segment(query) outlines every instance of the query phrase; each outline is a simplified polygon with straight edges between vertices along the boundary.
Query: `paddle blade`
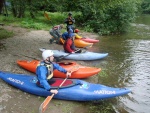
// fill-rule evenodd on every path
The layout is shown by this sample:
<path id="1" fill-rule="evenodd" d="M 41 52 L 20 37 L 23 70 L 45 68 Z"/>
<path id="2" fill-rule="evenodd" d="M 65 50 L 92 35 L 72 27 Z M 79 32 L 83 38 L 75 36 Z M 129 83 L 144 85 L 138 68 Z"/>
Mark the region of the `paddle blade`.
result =
<path id="1" fill-rule="evenodd" d="M 52 96 L 48 96 L 40 106 L 39 109 L 39 113 L 44 113 L 44 112 L 46 109 L 48 105 L 52 98 L 53 98 L 54 94 L 50 95 Z"/>
<path id="2" fill-rule="evenodd" d="M 44 13 L 45 18 L 48 20 L 50 20 L 50 19 L 47 13 Z"/>

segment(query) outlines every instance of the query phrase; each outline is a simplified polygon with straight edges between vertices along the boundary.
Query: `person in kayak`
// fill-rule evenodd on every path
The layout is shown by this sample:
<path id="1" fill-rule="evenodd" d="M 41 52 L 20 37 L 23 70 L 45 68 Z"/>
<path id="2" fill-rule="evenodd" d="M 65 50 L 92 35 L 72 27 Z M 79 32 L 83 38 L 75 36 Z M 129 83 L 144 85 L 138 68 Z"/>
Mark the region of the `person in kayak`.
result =
<path id="1" fill-rule="evenodd" d="M 73 30 L 70 28 L 68 31 L 63 33 L 62 36 L 63 39 L 66 40 L 68 39 L 71 33 L 73 33 Z"/>
<path id="2" fill-rule="evenodd" d="M 82 52 L 81 49 L 76 49 L 74 43 L 75 34 L 73 33 L 72 33 L 68 35 L 68 38 L 65 42 L 63 46 L 65 51 L 65 52 L 70 53 L 81 53 Z"/>
<path id="3" fill-rule="evenodd" d="M 66 76 L 71 76 L 71 72 L 69 72 L 60 66 L 58 65 L 60 64 L 53 63 L 54 58 L 53 55 L 53 51 L 49 50 L 46 50 L 42 53 L 43 61 L 42 60 L 38 66 L 37 66 L 36 70 L 37 80 L 38 78 L 37 85 L 41 87 L 42 87 L 47 90 L 51 92 L 52 93 L 58 94 L 57 93 L 59 92 L 56 90 L 51 90 L 51 86 L 49 86 L 55 82 L 55 80 L 53 78 L 53 70 L 57 69 L 57 70 L 66 74 Z"/>
<path id="4" fill-rule="evenodd" d="M 74 33 L 75 31 L 75 38 L 79 39 L 83 38 L 82 37 L 78 35 L 79 29 L 75 29 Z"/>
<path id="5" fill-rule="evenodd" d="M 65 28 L 64 27 L 64 25 L 62 24 L 55 26 L 51 29 L 50 29 L 49 33 L 50 33 L 52 37 L 53 35 L 53 38 L 49 40 L 50 44 L 52 44 L 55 39 L 56 41 L 56 43 L 59 44 L 59 42 L 61 35 L 61 29 Z"/>
<path id="6" fill-rule="evenodd" d="M 75 23 L 75 19 L 72 17 L 72 13 L 70 12 L 69 11 L 68 16 L 65 20 L 64 22 L 67 24 L 66 28 L 67 26 L 67 31 L 71 28 L 73 31 L 74 33 L 74 28 L 73 24 Z"/>

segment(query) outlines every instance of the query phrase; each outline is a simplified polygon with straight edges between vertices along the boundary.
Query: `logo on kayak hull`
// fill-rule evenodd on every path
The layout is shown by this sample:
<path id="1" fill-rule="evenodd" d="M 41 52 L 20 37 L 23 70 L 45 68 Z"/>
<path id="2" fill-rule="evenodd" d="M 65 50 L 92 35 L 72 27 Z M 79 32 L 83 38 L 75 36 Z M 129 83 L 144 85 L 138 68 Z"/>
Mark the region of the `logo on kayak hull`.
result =
<path id="1" fill-rule="evenodd" d="M 95 90 L 94 93 L 97 94 L 116 94 L 116 92 L 114 91 L 102 90 Z"/>
<path id="2" fill-rule="evenodd" d="M 10 77 L 8 78 L 7 79 L 15 83 L 22 85 L 24 84 L 24 82 L 16 79 L 14 79 Z"/>

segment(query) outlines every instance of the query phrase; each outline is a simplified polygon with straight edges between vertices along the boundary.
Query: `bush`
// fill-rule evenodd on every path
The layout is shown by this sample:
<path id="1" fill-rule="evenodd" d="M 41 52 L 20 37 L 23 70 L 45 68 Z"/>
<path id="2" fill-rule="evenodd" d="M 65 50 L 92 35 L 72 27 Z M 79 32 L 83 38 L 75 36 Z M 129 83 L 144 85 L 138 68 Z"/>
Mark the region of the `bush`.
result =
<path id="1" fill-rule="evenodd" d="M 6 38 L 12 37 L 14 34 L 13 32 L 9 32 L 2 28 L 0 28 L 0 40 Z"/>

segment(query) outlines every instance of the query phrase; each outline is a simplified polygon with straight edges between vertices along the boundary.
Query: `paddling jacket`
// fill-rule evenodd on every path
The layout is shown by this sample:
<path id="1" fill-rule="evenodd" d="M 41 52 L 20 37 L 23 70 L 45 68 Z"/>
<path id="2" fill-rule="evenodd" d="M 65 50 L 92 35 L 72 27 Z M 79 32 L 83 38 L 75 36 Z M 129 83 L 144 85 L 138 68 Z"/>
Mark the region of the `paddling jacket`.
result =
<path id="1" fill-rule="evenodd" d="M 65 24 L 66 22 L 67 26 L 69 25 L 73 25 L 75 23 L 75 19 L 71 17 L 70 19 L 69 17 L 65 19 Z"/>
<path id="2" fill-rule="evenodd" d="M 64 32 L 62 35 L 62 37 L 65 41 L 66 40 L 69 38 L 69 33 L 68 32 Z"/>
<path id="3" fill-rule="evenodd" d="M 39 82 L 41 87 L 43 87 L 47 90 L 49 91 L 51 87 L 48 82 L 48 80 L 52 78 L 53 76 L 53 70 L 57 69 L 57 70 L 66 74 L 67 72 L 65 69 L 60 66 L 58 66 L 60 65 L 55 63 L 47 64 L 42 61 L 43 62 L 39 62 L 41 63 L 37 66 L 36 71 L 36 73 L 38 81 Z"/>
<path id="4" fill-rule="evenodd" d="M 75 34 L 75 38 L 80 39 L 83 37 L 79 36 L 76 32 Z"/>
<path id="5" fill-rule="evenodd" d="M 65 32 L 62 34 L 62 38 L 65 40 L 67 40 L 69 37 L 69 33 L 67 32 Z M 75 34 L 75 38 L 79 39 L 83 38 L 76 33 L 73 33 Z"/>
<path id="6" fill-rule="evenodd" d="M 63 46 L 65 51 L 65 52 L 70 53 L 74 52 L 75 51 L 74 40 L 73 42 L 72 38 L 68 38 L 65 42 Z"/>
<path id="7" fill-rule="evenodd" d="M 51 30 L 50 28 L 50 32 L 49 30 L 50 34 L 54 33 L 55 34 L 59 37 L 61 36 L 61 34 L 60 30 L 62 29 L 60 25 L 56 25 L 58 26 L 54 26 Z"/>

